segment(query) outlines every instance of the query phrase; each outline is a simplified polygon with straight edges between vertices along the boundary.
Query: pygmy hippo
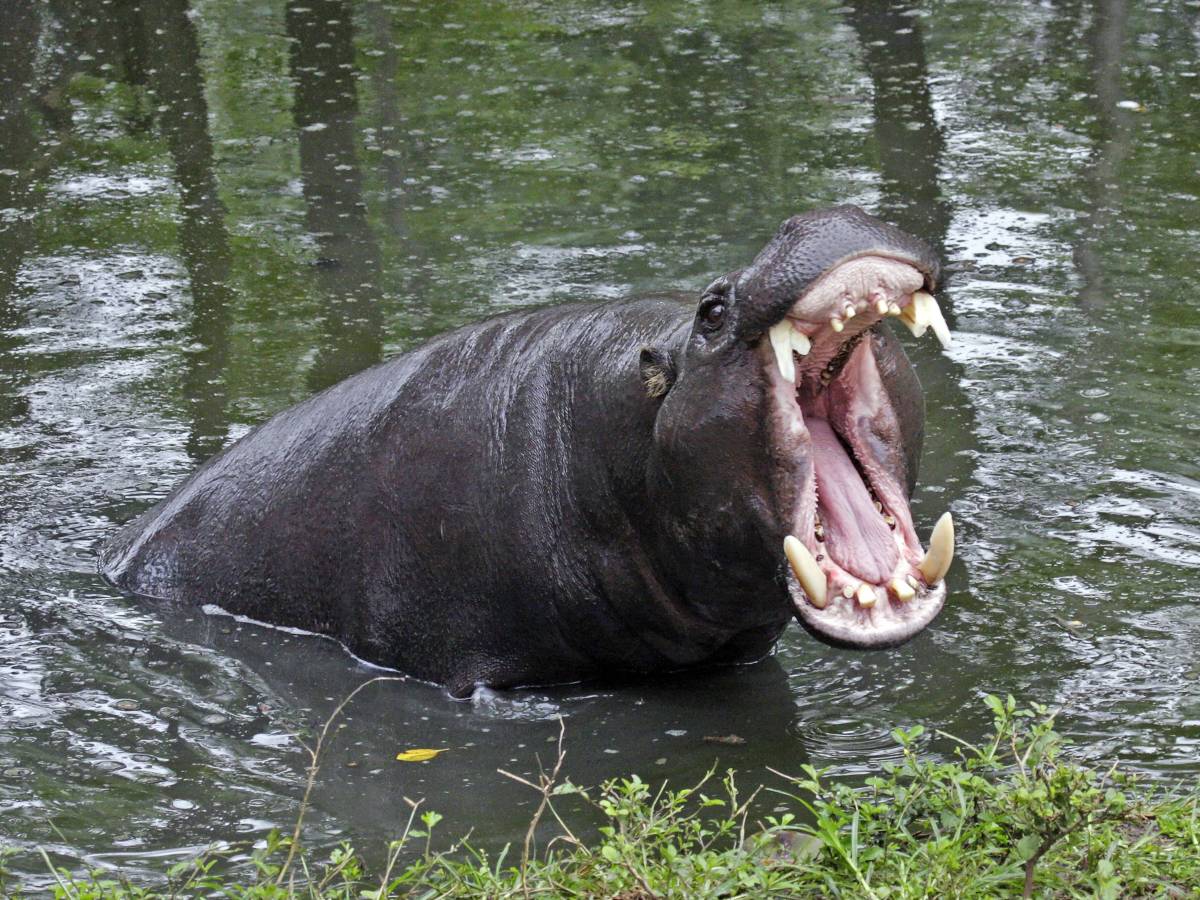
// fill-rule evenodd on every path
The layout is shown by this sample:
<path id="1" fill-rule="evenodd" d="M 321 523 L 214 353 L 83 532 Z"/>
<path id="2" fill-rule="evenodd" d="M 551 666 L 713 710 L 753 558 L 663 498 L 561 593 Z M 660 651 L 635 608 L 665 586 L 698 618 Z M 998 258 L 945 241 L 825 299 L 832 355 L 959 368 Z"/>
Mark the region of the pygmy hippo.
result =
<path id="1" fill-rule="evenodd" d="M 794 615 L 816 637 L 840 646 L 895 647 L 923 629 L 942 608 L 955 537 L 948 513 L 936 523 L 927 552 L 917 538 L 908 503 L 917 475 L 925 416 L 917 374 L 883 320 L 893 316 L 919 335 L 930 329 L 945 344 L 950 336 L 934 296 L 940 266 L 929 246 L 852 206 L 843 206 L 790 217 L 748 267 L 719 277 L 695 301 L 665 296 L 534 309 L 470 324 L 348 379 L 272 418 L 212 459 L 102 548 L 101 570 L 115 585 L 140 596 L 199 605 L 334 637 L 361 658 L 440 684 L 459 697 L 479 685 L 520 686 L 751 661 L 766 655 Z"/>

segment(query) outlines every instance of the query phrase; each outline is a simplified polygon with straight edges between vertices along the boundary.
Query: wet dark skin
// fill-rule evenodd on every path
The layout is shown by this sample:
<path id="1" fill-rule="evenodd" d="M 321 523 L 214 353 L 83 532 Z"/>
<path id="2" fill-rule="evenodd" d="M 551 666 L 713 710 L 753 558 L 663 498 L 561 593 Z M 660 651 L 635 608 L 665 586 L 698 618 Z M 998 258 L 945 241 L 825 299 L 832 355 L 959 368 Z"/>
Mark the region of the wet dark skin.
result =
<path id="1" fill-rule="evenodd" d="M 849 206 L 792 217 L 747 269 L 718 278 L 700 298 L 659 297 L 554 307 L 501 316 L 455 331 L 354 376 L 275 416 L 201 467 L 163 501 L 114 536 L 101 550 L 101 572 L 117 585 L 136 595 L 191 604 L 213 604 L 228 612 L 335 637 L 362 658 L 442 685 L 459 697 L 478 685 L 515 686 L 642 674 L 751 661 L 767 654 L 794 614 L 781 542 L 790 529 L 774 495 L 762 346 L 766 332 L 816 278 L 847 259 L 873 253 L 905 259 L 936 283 L 937 261 L 924 243 Z M 869 331 L 882 382 L 899 415 L 906 487 L 914 482 L 924 421 L 920 383 L 894 337 L 881 325 Z"/>

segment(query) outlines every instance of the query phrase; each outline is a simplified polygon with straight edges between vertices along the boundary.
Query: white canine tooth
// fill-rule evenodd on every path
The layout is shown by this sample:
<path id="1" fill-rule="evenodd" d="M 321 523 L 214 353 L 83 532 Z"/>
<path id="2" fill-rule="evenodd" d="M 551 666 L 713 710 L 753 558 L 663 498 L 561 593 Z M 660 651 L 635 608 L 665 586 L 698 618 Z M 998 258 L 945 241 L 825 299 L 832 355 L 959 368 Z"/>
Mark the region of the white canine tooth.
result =
<path id="1" fill-rule="evenodd" d="M 926 291 L 918 291 L 913 294 L 911 303 L 901 311 L 901 319 L 915 336 L 922 337 L 928 328 L 932 328 L 942 347 L 949 347 L 951 342 L 950 332 L 940 309 L 934 297 Z"/>
<path id="2" fill-rule="evenodd" d="M 955 541 L 953 520 L 950 513 L 946 512 L 940 517 L 931 534 L 929 548 L 917 567 L 928 584 L 933 585 L 941 581 L 950 567 L 954 555 Z"/>
<path id="3" fill-rule="evenodd" d="M 900 320 L 915 337 L 923 337 L 929 325 L 920 319 L 921 313 L 920 306 L 914 293 L 913 301 L 901 309 L 899 316 Z"/>
<path id="4" fill-rule="evenodd" d="M 784 549 L 785 555 L 801 587 L 813 605 L 819 609 L 824 609 L 827 604 L 827 582 L 824 574 L 810 551 L 798 538 L 788 534 L 784 541 Z"/>
<path id="5" fill-rule="evenodd" d="M 775 355 L 778 367 L 783 378 L 790 383 L 795 384 L 795 369 L 792 357 L 792 347 L 790 335 L 793 329 L 790 322 L 786 318 L 780 322 L 770 327 L 768 334 L 771 345 Z"/>
<path id="6" fill-rule="evenodd" d="M 811 342 L 808 336 L 793 327 L 790 333 L 790 341 L 792 349 L 801 356 L 807 355 L 811 349 Z"/>
<path id="7" fill-rule="evenodd" d="M 946 323 L 946 319 L 942 315 L 942 307 L 938 306 L 934 296 L 924 290 L 920 290 L 912 296 L 913 305 L 919 302 L 922 307 L 922 317 L 934 332 L 943 347 L 950 347 L 950 330 Z"/>
<path id="8" fill-rule="evenodd" d="M 877 598 L 874 588 L 864 583 L 860 585 L 857 591 L 857 598 L 859 606 L 866 608 L 871 608 L 876 604 Z"/>

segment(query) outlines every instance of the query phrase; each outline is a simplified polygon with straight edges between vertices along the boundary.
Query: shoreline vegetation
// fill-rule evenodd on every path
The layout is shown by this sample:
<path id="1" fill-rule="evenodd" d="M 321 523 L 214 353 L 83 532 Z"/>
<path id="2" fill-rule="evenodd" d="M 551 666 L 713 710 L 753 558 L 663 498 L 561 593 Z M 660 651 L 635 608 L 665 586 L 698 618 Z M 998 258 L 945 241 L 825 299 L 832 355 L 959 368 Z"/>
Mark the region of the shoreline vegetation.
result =
<path id="1" fill-rule="evenodd" d="M 501 771 L 541 796 L 522 843 L 491 854 L 472 846 L 468 837 L 435 851 L 433 836 L 445 831 L 441 815 L 411 800 L 407 821 L 375 872 L 349 844 L 318 852 L 305 849 L 302 824 L 333 724 L 359 690 L 384 678 L 367 681 L 341 702 L 308 749 L 311 761 L 304 797 L 291 835 L 274 833 L 249 854 L 250 865 L 229 862 L 248 853 L 245 845 L 221 844 L 164 871 L 157 886 L 137 885 L 114 869 L 81 873 L 55 867 L 42 851 L 53 897 L 75 900 L 138 900 L 195 897 L 379 900 L 402 897 L 606 897 L 633 900 L 665 898 L 853 897 L 858 898 L 978 897 L 1200 897 L 1200 783 L 1168 788 L 1145 784 L 1116 766 L 1101 770 L 1075 762 L 1047 707 L 988 696 L 985 701 L 994 718 L 993 735 L 977 745 L 938 732 L 956 747 L 952 761 L 923 758 L 917 750 L 923 726 L 892 732 L 904 756 L 861 784 L 841 784 L 806 764 L 799 773 L 774 772 L 778 785 L 743 790 L 733 772 L 711 773 L 690 788 L 655 787 L 634 775 L 587 789 L 560 777 L 564 755 L 562 726 L 555 763 L 531 779 Z M 0 896 L 22 897 L 21 887 L 0 850 Z M 751 804 L 771 793 L 787 811 L 763 816 Z M 559 807 L 570 796 L 592 816 L 585 825 Z"/>

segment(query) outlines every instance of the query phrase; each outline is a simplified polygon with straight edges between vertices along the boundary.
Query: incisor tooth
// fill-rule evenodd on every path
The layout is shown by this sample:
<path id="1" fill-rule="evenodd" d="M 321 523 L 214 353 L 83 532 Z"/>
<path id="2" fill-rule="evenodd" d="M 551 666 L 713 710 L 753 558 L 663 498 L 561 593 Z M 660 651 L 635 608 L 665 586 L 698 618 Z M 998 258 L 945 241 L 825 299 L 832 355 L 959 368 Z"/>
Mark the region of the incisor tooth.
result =
<path id="1" fill-rule="evenodd" d="M 802 356 L 807 355 L 811 349 L 811 342 L 808 336 L 793 327 L 790 332 L 790 341 L 792 349 Z"/>
<path id="2" fill-rule="evenodd" d="M 836 332 L 842 332 L 844 328 L 844 323 L 839 317 L 831 317 L 830 322 L 831 328 Z"/>
<path id="3" fill-rule="evenodd" d="M 917 566 L 927 583 L 931 585 L 941 582 L 950 566 L 954 555 L 955 541 L 953 520 L 950 513 L 946 512 L 940 517 L 931 534 L 929 549 Z"/>
<path id="4" fill-rule="evenodd" d="M 915 590 L 910 585 L 900 578 L 893 578 L 889 583 L 892 593 L 902 602 L 909 602 L 915 595 Z"/>
<path id="5" fill-rule="evenodd" d="M 851 304 L 847 304 L 844 308 L 843 313 L 843 318 L 848 319 L 852 318 L 856 315 L 857 311 L 855 307 Z"/>
<path id="6" fill-rule="evenodd" d="M 860 585 L 857 591 L 857 599 L 860 606 L 864 608 L 871 608 L 876 604 L 877 598 L 874 588 L 864 583 Z"/>
<path id="7" fill-rule="evenodd" d="M 793 330 L 789 321 L 786 319 L 770 327 L 768 333 L 770 342 L 775 355 L 779 370 L 783 378 L 790 383 L 795 384 L 795 369 L 792 357 L 792 350 L 790 334 Z"/>
<path id="8" fill-rule="evenodd" d="M 880 315 L 886 315 L 889 311 L 889 305 L 887 300 L 882 297 L 876 300 L 875 307 L 877 311 Z"/>
<path id="9" fill-rule="evenodd" d="M 913 305 L 918 306 L 918 321 L 930 326 L 944 349 L 951 345 L 951 335 L 945 319 L 935 298 L 927 292 L 919 291 L 913 294 Z"/>
<path id="10" fill-rule="evenodd" d="M 810 551 L 798 538 L 788 534 L 784 541 L 784 549 L 785 555 L 801 587 L 813 605 L 819 609 L 824 609 L 827 604 L 827 585 L 826 578 Z"/>

